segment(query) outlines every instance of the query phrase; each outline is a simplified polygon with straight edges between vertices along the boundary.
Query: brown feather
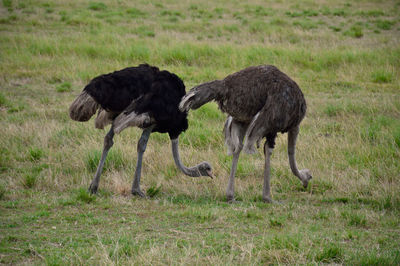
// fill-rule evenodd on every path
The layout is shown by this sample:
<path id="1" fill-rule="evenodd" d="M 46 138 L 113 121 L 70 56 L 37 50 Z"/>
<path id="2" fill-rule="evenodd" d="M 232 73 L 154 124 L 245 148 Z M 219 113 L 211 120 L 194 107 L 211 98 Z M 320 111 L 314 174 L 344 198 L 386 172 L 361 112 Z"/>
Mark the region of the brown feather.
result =
<path id="1" fill-rule="evenodd" d="M 245 148 L 246 152 L 254 153 L 255 149 L 252 146 L 266 136 L 270 148 L 274 147 L 274 140 L 277 133 L 284 133 L 299 125 L 305 115 L 306 109 L 306 103 L 303 94 L 297 84 L 285 74 L 273 65 L 261 65 L 259 66 L 252 66 L 232 74 L 221 80 L 216 80 L 199 85 L 193 88 L 181 101 L 180 108 L 186 110 L 190 108 L 195 109 L 208 102 L 214 100 L 218 103 L 220 109 L 231 116 L 234 121 L 249 125 L 248 126 Z"/>

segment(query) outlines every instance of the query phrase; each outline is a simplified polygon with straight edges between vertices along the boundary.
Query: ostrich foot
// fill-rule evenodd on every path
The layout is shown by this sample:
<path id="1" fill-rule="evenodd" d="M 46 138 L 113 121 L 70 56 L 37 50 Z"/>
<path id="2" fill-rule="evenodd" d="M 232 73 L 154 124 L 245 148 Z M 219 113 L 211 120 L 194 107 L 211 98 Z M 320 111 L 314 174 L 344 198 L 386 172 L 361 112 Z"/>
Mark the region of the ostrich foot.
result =
<path id="1" fill-rule="evenodd" d="M 96 194 L 98 189 L 98 184 L 91 183 L 88 190 L 89 190 L 90 194 Z"/>
<path id="2" fill-rule="evenodd" d="M 270 198 L 264 198 L 262 199 L 264 203 L 274 204 L 277 205 L 281 205 L 282 203 L 282 202 L 274 200 L 273 200 Z"/>
<path id="3" fill-rule="evenodd" d="M 228 200 L 227 203 L 230 204 L 238 204 L 242 202 L 240 200 L 232 199 L 233 200 Z"/>
<path id="4" fill-rule="evenodd" d="M 303 169 L 299 171 L 300 175 L 300 178 L 302 182 L 304 188 L 307 188 L 308 184 L 308 182 L 312 179 L 312 175 L 310 170 L 308 169 Z"/>
<path id="5" fill-rule="evenodd" d="M 262 200 L 264 203 L 273 203 L 274 201 L 269 197 L 263 197 Z"/>
<path id="6" fill-rule="evenodd" d="M 237 202 L 234 197 L 233 195 L 227 195 L 227 202 L 231 204 L 236 203 L 237 203 Z"/>
<path id="7" fill-rule="evenodd" d="M 132 195 L 138 196 L 142 198 L 144 198 L 147 196 L 143 193 L 145 192 L 142 192 L 139 188 L 137 189 L 132 189 L 131 194 L 132 192 Z"/>

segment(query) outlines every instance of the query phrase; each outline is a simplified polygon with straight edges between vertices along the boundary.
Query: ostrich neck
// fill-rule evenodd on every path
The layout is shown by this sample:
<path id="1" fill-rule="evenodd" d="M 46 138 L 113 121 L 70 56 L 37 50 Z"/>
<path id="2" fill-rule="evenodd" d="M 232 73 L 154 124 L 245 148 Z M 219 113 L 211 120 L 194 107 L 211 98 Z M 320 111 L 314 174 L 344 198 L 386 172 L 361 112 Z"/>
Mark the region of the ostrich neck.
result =
<path id="1" fill-rule="evenodd" d="M 223 86 L 224 83 L 223 80 L 213 80 L 215 81 L 208 82 L 208 87 L 213 90 L 218 92 L 219 91 L 220 91 Z"/>
<path id="2" fill-rule="evenodd" d="M 171 140 L 172 144 L 172 150 L 173 156 L 175 163 L 180 170 L 185 174 L 192 177 L 197 177 L 201 176 L 201 174 L 199 170 L 199 165 L 193 166 L 195 167 L 188 168 L 185 166 L 183 164 L 180 159 L 179 150 L 178 145 L 179 147 L 179 139 L 177 138 Z"/>
<path id="3" fill-rule="evenodd" d="M 302 177 L 297 167 L 295 156 L 295 151 L 297 136 L 299 131 L 299 127 L 298 126 L 295 128 L 291 129 L 288 133 L 288 154 L 290 167 L 292 171 L 293 174 L 301 179 L 302 179 Z"/>
<path id="4" fill-rule="evenodd" d="M 204 83 L 198 87 L 200 91 L 202 91 L 203 94 L 208 95 L 203 101 L 204 101 L 203 105 L 204 104 L 210 101 L 214 100 L 219 101 L 219 100 L 224 93 L 224 84 L 223 80 L 215 80 L 210 82 Z"/>

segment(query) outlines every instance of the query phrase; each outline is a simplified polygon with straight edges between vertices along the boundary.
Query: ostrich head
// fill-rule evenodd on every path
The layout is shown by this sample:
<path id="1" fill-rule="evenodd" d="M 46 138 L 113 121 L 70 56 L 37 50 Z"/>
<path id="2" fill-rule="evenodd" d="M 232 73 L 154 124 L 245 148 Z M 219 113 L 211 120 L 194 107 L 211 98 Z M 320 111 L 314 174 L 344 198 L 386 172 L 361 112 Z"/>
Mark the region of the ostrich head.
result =
<path id="1" fill-rule="evenodd" d="M 178 145 L 179 141 L 179 138 L 174 138 L 176 139 L 171 139 L 173 156 L 176 166 L 185 174 L 192 177 L 208 176 L 212 178 L 214 178 L 211 165 L 207 162 L 203 162 L 195 166 L 189 168 L 184 165 L 181 161 L 180 158 Z"/>
<path id="2" fill-rule="evenodd" d="M 312 175 L 310 170 L 308 169 L 303 169 L 299 171 L 302 181 L 304 189 L 305 188 L 307 188 L 309 180 L 313 179 L 312 178 Z"/>
<path id="3" fill-rule="evenodd" d="M 200 176 L 208 176 L 213 179 L 215 177 L 212 171 L 212 169 L 211 165 L 207 162 L 203 162 L 196 166 L 196 167 Z"/>

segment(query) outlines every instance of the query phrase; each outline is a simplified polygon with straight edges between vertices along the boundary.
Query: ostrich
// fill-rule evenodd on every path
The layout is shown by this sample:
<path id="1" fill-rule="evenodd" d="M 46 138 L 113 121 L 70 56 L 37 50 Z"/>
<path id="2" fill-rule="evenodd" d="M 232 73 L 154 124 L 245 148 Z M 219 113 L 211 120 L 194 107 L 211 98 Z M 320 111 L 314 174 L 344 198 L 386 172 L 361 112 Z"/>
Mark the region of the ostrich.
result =
<path id="1" fill-rule="evenodd" d="M 263 192 L 262 198 L 264 202 L 272 202 L 270 191 L 270 157 L 275 144 L 275 138 L 279 132 L 283 133 L 288 132 L 288 154 L 290 167 L 294 175 L 298 177 L 305 188 L 312 177 L 309 169 L 298 170 L 295 158 L 295 148 L 297 136 L 299 132 L 299 125 L 305 115 L 306 109 L 306 103 L 303 95 L 297 84 L 275 66 L 267 65 L 249 67 L 226 77 L 222 80 L 216 80 L 199 85 L 191 89 L 182 99 L 179 106 L 180 110 L 186 112 L 190 109 L 196 109 L 210 101 L 214 100 L 218 103 L 220 110 L 229 114 L 224 127 L 225 143 L 228 149 L 228 155 L 233 155 L 232 164 L 227 190 L 227 201 L 234 202 L 234 179 L 240 152 L 244 149 L 245 153 L 255 153 L 254 143 L 258 147 L 261 139 L 265 137 L 266 141 L 264 145 L 265 162 Z"/>
<path id="2" fill-rule="evenodd" d="M 113 143 L 114 133 L 118 134 L 127 127 L 135 126 L 144 129 L 137 145 L 138 158 L 131 193 L 142 197 L 146 196 L 140 188 L 142 161 L 149 137 L 152 132 L 168 133 L 172 143 L 172 151 L 175 163 L 180 170 L 185 174 L 192 177 L 205 176 L 213 177 L 211 165 L 206 161 L 190 168 L 185 167 L 180 159 L 178 147 L 179 134 L 188 128 L 187 113 L 179 111 L 178 106 L 180 99 L 185 93 L 185 87 L 183 81 L 176 75 L 167 71 L 161 71 L 156 67 L 144 64 L 134 67 L 127 68 L 97 77 L 90 81 L 69 108 L 70 117 L 77 121 L 87 121 L 99 110 L 94 124 L 96 128 L 102 129 L 108 124 L 112 125 L 105 137 L 102 155 L 94 177 L 89 188 L 90 193 L 95 194 L 99 185 L 100 177 L 107 154 Z"/>

